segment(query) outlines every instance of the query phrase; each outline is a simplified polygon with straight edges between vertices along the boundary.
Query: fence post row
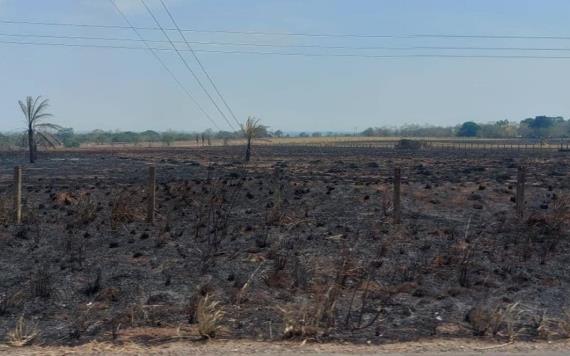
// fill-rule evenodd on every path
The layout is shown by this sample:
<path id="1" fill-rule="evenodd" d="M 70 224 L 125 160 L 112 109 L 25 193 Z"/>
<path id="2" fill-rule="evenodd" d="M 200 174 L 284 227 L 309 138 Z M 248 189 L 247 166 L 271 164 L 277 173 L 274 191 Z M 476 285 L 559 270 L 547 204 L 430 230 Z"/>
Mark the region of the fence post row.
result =
<path id="1" fill-rule="evenodd" d="M 394 170 L 394 180 L 393 185 L 394 183 L 393 192 L 393 224 L 400 224 L 401 220 L 401 204 L 400 200 L 401 184 L 401 168 L 397 166 Z"/>
<path id="2" fill-rule="evenodd" d="M 155 215 L 156 193 L 156 166 L 149 166 L 148 188 L 147 197 L 148 201 L 147 212 L 147 219 L 146 219 L 148 223 L 153 223 Z"/>
<path id="3" fill-rule="evenodd" d="M 22 170 L 21 166 L 16 166 L 14 172 L 14 184 L 15 182 L 14 190 L 15 188 L 14 195 L 14 210 L 15 216 L 14 216 L 16 224 L 21 224 L 22 216 L 22 209 L 21 205 L 22 195 Z"/>
<path id="4" fill-rule="evenodd" d="M 156 166 L 150 166 L 149 171 L 147 193 L 148 204 L 147 207 L 147 215 L 146 219 L 148 223 L 154 222 L 156 206 Z M 22 170 L 21 166 L 16 166 L 14 170 L 14 215 L 16 224 L 21 224 L 22 218 Z M 393 181 L 393 224 L 401 224 L 401 167 L 395 167 Z M 516 213 L 519 218 L 524 218 L 525 201 L 526 167 L 521 165 L 518 169 L 516 191 Z"/>

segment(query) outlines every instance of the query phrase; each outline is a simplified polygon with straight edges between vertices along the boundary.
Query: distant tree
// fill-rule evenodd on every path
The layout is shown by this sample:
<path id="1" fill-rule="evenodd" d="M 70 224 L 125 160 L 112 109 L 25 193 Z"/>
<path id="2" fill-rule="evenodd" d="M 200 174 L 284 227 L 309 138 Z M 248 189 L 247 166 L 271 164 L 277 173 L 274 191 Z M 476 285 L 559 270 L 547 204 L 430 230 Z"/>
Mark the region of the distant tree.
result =
<path id="1" fill-rule="evenodd" d="M 271 137 L 271 135 L 269 131 L 269 127 L 268 126 L 260 125 L 259 126 L 256 138 L 264 138 Z"/>
<path id="2" fill-rule="evenodd" d="M 521 120 L 520 124 L 522 125 L 530 128 L 534 121 L 534 118 L 527 118 L 523 120 Z"/>
<path id="3" fill-rule="evenodd" d="M 478 136 L 482 137 L 493 138 L 511 138 L 517 136 L 519 127 L 517 123 L 511 122 L 507 120 L 500 120 L 500 121 L 482 124 L 479 124 L 480 130 Z"/>
<path id="4" fill-rule="evenodd" d="M 564 119 L 560 117 L 536 116 L 535 118 L 529 118 L 521 121 L 520 126 L 520 131 L 522 136 L 538 138 L 543 138 L 551 136 L 559 136 L 564 135 L 563 130 L 565 123 Z"/>
<path id="5" fill-rule="evenodd" d="M 65 147 L 80 147 L 80 142 L 78 138 L 75 134 L 73 128 L 62 128 L 57 132 L 56 136 L 64 146 Z"/>
<path id="6" fill-rule="evenodd" d="M 481 128 L 477 123 L 470 121 L 462 124 L 458 131 L 457 135 L 461 137 L 476 137 L 478 134 Z"/>
<path id="7" fill-rule="evenodd" d="M 139 134 L 141 140 L 143 141 L 150 142 L 156 142 L 161 140 L 161 134 L 155 131 L 151 130 L 146 130 Z"/>
<path id="8" fill-rule="evenodd" d="M 161 142 L 162 142 L 164 146 L 170 147 L 175 140 L 176 139 L 175 134 L 173 131 L 168 131 L 161 134 Z"/>
<path id="9" fill-rule="evenodd" d="M 36 97 L 35 99 L 29 96 L 25 99 L 25 102 L 19 101 L 20 107 L 26 119 L 27 133 L 26 137 L 29 150 L 29 155 L 30 163 L 34 163 L 37 158 L 37 150 L 38 144 L 50 147 L 54 147 L 61 143 L 50 130 L 58 130 L 62 128 L 59 125 L 43 122 L 43 120 L 53 116 L 45 110 L 49 107 L 49 100 L 47 99 L 42 100 L 41 96 Z"/>
<path id="10" fill-rule="evenodd" d="M 305 132 L 302 132 L 297 136 L 301 137 L 306 138 L 304 137 L 309 137 L 309 134 Z"/>
<path id="11" fill-rule="evenodd" d="M 529 123 L 529 127 L 535 129 L 546 129 L 551 127 L 557 122 L 559 118 L 555 118 L 544 116 L 537 116 Z"/>
<path id="12" fill-rule="evenodd" d="M 132 143 L 136 144 L 140 142 L 140 136 L 138 133 L 131 131 L 120 131 L 112 134 L 112 138 L 111 141 L 115 143 Z"/>
<path id="13" fill-rule="evenodd" d="M 210 128 L 209 128 L 204 131 L 204 132 L 206 136 L 212 136 L 214 135 L 214 131 Z"/>
<path id="14" fill-rule="evenodd" d="M 249 117 L 242 126 L 242 130 L 246 140 L 246 144 L 245 161 L 249 163 L 251 156 L 251 148 L 252 142 L 255 138 L 260 136 L 265 130 L 264 126 L 260 125 L 260 119 L 253 117 Z"/>
<path id="15" fill-rule="evenodd" d="M 9 137 L 8 136 L 1 133 L 0 134 L 0 148 L 5 149 L 3 148 L 9 147 L 10 143 Z"/>
<path id="16" fill-rule="evenodd" d="M 284 134 L 282 130 L 278 130 L 274 132 L 274 136 L 278 138 L 284 137 L 283 136 Z"/>
<path id="17" fill-rule="evenodd" d="M 313 132 L 311 136 L 314 137 L 322 137 L 322 133 L 320 132 Z"/>
<path id="18" fill-rule="evenodd" d="M 213 134 L 214 137 L 218 139 L 231 139 L 236 137 L 236 133 L 235 132 L 223 131 L 218 131 L 217 133 Z"/>
<path id="19" fill-rule="evenodd" d="M 110 143 L 112 138 L 111 137 L 110 133 L 104 131 L 99 129 L 96 129 L 87 134 L 86 140 L 89 142 L 93 142 L 97 144 L 98 145 L 102 145 L 106 143 Z"/>

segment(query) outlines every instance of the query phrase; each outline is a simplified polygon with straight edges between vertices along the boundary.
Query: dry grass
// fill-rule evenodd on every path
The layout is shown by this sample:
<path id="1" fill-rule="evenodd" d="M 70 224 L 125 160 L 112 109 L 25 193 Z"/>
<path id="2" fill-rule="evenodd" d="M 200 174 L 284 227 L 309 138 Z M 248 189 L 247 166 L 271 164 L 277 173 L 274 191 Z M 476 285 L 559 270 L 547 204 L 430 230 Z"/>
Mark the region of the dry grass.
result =
<path id="1" fill-rule="evenodd" d="M 292 304 L 283 308 L 278 308 L 283 315 L 284 329 L 284 338 L 316 339 L 334 325 L 336 321 L 335 317 L 338 292 L 337 286 L 332 285 L 314 301 L 308 301 L 298 304 Z"/>
<path id="2" fill-rule="evenodd" d="M 120 224 L 129 223 L 137 220 L 141 220 L 144 218 L 144 214 L 139 211 L 135 206 L 132 194 L 126 191 L 122 191 L 112 202 L 111 215 L 111 226 L 114 228 L 118 227 Z"/>
<path id="3" fill-rule="evenodd" d="M 294 305 L 283 308 L 279 308 L 283 315 L 284 327 L 283 334 L 285 338 L 300 338 L 304 339 L 309 338 L 316 338 L 321 330 L 315 316 L 315 314 L 311 307 L 307 304 L 301 305 Z"/>
<path id="4" fill-rule="evenodd" d="M 77 214 L 76 225 L 88 225 L 96 219 L 97 213 L 97 204 L 88 196 L 82 195 L 77 203 Z"/>
<path id="5" fill-rule="evenodd" d="M 539 337 L 547 340 L 560 339 L 565 339 L 570 338 L 570 310 L 565 310 L 560 317 L 547 317 L 545 314 L 542 318 L 539 326 L 537 330 Z"/>
<path id="6" fill-rule="evenodd" d="M 273 203 L 271 207 L 267 210 L 266 215 L 266 224 L 272 226 L 277 226 L 281 225 L 284 221 L 286 216 L 284 211 L 283 202 L 283 192 L 277 187 L 274 197 Z"/>
<path id="7" fill-rule="evenodd" d="M 5 196 L 0 196 L 0 224 L 8 224 L 10 220 L 10 212 L 8 200 Z"/>
<path id="8" fill-rule="evenodd" d="M 559 230 L 566 224 L 570 221 L 570 195 L 566 194 L 560 196 L 555 200 L 552 208 L 552 212 L 549 217 L 548 221 L 549 225 L 552 229 Z"/>
<path id="9" fill-rule="evenodd" d="M 0 316 L 6 315 L 12 307 L 16 307 L 22 304 L 24 299 L 24 293 L 21 289 L 11 293 L 0 293 Z"/>
<path id="10" fill-rule="evenodd" d="M 220 302 L 213 300 L 208 294 L 199 301 L 196 312 L 198 327 L 198 331 L 201 337 L 208 339 L 215 338 L 217 334 L 222 328 L 221 323 L 224 316 L 224 313 L 220 306 Z"/>
<path id="11" fill-rule="evenodd" d="M 506 338 L 510 343 L 514 342 L 521 337 L 528 337 L 534 335 L 537 331 L 540 332 L 541 325 L 546 322 L 543 314 L 537 308 L 517 302 L 513 302 L 505 306 L 497 306 L 490 308 L 483 307 L 476 310 L 470 316 L 469 321 L 478 335 L 483 336 L 488 333 L 491 336 L 498 336 Z M 545 324 L 543 327 L 544 331 L 549 326 Z"/>
<path id="12" fill-rule="evenodd" d="M 33 340 L 39 335 L 36 325 L 28 324 L 22 315 L 18 320 L 14 329 L 8 332 L 7 337 L 7 344 L 14 347 L 21 347 L 29 345 L 33 342 Z"/>
<path id="13" fill-rule="evenodd" d="M 523 307 L 519 302 L 508 304 L 505 309 L 501 309 L 499 317 L 504 324 L 506 329 L 506 335 L 510 342 L 514 342 L 521 331 L 517 325 L 523 314 L 527 312 L 527 309 Z"/>
<path id="14" fill-rule="evenodd" d="M 508 338 L 510 342 L 514 341 L 520 332 L 519 327 L 519 322 L 521 318 L 526 311 L 521 305 L 520 303 L 513 303 L 504 307 L 499 305 L 491 306 L 487 306 L 483 305 L 474 309 L 469 316 L 469 321 L 477 336 L 483 336 L 487 335 L 495 337 L 500 335 Z"/>
<path id="15" fill-rule="evenodd" d="M 380 200 L 381 210 L 382 216 L 387 217 L 390 215 L 393 209 L 393 204 L 392 191 L 391 187 L 388 187 L 384 185 L 377 190 L 380 196 Z M 412 193 L 414 194 L 417 192 L 415 191 Z"/>
<path id="16" fill-rule="evenodd" d="M 560 321 L 559 325 L 563 333 L 564 337 L 569 338 L 570 336 L 570 310 L 566 309 L 564 313 L 563 312 L 563 317 Z"/>

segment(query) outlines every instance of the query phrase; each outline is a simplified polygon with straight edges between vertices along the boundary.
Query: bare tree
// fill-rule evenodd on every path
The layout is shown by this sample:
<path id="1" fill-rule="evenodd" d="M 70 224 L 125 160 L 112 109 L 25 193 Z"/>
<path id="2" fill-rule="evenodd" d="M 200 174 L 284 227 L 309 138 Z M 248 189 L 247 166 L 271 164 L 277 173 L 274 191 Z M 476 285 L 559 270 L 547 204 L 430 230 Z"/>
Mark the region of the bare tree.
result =
<path id="1" fill-rule="evenodd" d="M 260 119 L 253 117 L 249 117 L 242 126 L 242 130 L 245 137 L 247 141 L 245 157 L 245 161 L 248 162 L 250 161 L 251 153 L 251 145 L 253 140 L 257 136 L 263 131 L 264 127 L 260 123 Z"/>
<path id="2" fill-rule="evenodd" d="M 60 126 L 55 124 L 43 122 L 43 120 L 53 116 L 45 110 L 49 107 L 49 100 L 39 96 L 34 99 L 30 96 L 28 96 L 25 101 L 19 101 L 20 108 L 25 116 L 27 129 L 27 137 L 26 135 L 29 151 L 30 163 L 34 163 L 37 158 L 37 148 L 38 144 L 50 147 L 54 147 L 61 143 L 59 141 L 49 130 L 61 130 Z"/>

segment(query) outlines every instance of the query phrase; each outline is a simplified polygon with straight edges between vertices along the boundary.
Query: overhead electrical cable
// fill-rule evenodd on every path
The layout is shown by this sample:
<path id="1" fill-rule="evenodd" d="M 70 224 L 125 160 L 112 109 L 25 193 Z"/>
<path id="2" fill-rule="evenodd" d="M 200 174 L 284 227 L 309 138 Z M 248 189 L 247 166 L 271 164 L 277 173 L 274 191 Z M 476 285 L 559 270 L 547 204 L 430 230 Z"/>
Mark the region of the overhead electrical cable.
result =
<path id="1" fill-rule="evenodd" d="M 534 55 L 505 55 L 451 54 L 397 54 L 375 55 L 356 54 L 344 53 L 327 54 L 292 52 L 268 52 L 235 50 L 217 50 L 195 49 L 194 51 L 200 53 L 225 54 L 247 55 L 301 57 L 341 57 L 371 59 L 414 58 L 467 58 L 511 59 L 570 59 L 570 56 L 554 56 L 550 55 L 546 56 Z M 82 48 L 107 49 L 138 50 L 146 50 L 149 49 L 145 47 L 114 45 L 106 45 L 66 43 L 44 42 L 6 41 L 0 39 L 0 44 L 14 45 L 33 46 L 73 47 Z M 156 51 L 167 51 L 171 52 L 175 50 L 168 48 L 160 48 L 150 47 Z M 181 52 L 186 50 L 177 50 Z"/>
<path id="2" fill-rule="evenodd" d="M 288 45 L 264 43 L 234 42 L 204 41 L 173 41 L 171 42 L 183 44 L 186 43 L 198 45 L 228 46 L 247 47 L 295 48 L 318 49 L 352 50 L 400 50 L 404 51 L 415 50 L 470 50 L 493 51 L 570 51 L 570 47 L 492 47 L 470 46 L 336 46 L 309 44 L 294 44 Z M 0 32 L 0 37 L 35 38 L 62 39 L 96 41 L 113 41 L 159 43 L 170 43 L 165 40 L 158 40 L 134 38 L 118 37 L 76 36 L 58 35 L 26 34 L 6 33 Z M 153 48 L 156 50 L 173 50 L 170 48 Z M 189 50 L 178 49 L 181 51 L 191 51 Z M 200 50 L 191 49 L 199 53 Z"/>
<path id="3" fill-rule="evenodd" d="M 135 33 L 139 38 L 145 45 L 145 47 L 161 65 L 163 68 L 172 78 L 186 94 L 211 123 L 219 130 L 221 129 L 213 119 L 198 102 L 187 87 L 182 84 L 182 83 L 172 71 L 149 44 L 147 42 L 137 29 L 134 27 L 128 18 L 115 2 L 114 0 L 109 0 L 113 5 L 117 11 L 129 26 Z"/>
<path id="4" fill-rule="evenodd" d="M 188 63 L 185 58 L 172 41 L 168 34 L 161 25 L 157 18 L 149 7 L 144 0 L 140 0 L 143 5 L 155 23 L 161 30 L 163 34 L 169 42 L 172 47 L 185 66 L 190 72 L 201 88 L 208 97 L 214 106 L 232 130 L 236 131 L 232 124 L 227 117 L 220 108 L 200 79 Z"/>
<path id="5" fill-rule="evenodd" d="M 542 35 L 518 35 L 496 34 L 454 34 L 444 33 L 424 34 L 420 33 L 412 34 L 404 34 L 400 35 L 396 34 L 336 33 L 285 32 L 248 31 L 228 30 L 211 30 L 182 28 L 181 31 L 187 32 L 206 33 L 218 33 L 246 35 L 277 36 L 317 37 L 362 38 L 459 38 L 482 39 L 517 39 L 540 40 L 570 40 L 570 36 Z M 11 24 L 69 27 L 96 28 L 107 29 L 130 29 L 130 27 L 117 25 L 89 24 L 73 23 L 50 22 L 15 20 L 0 19 L 0 23 Z M 174 28 L 163 28 L 159 27 L 136 27 L 137 30 L 172 31 L 178 31 Z"/>
<path id="6" fill-rule="evenodd" d="M 230 113 L 239 128 L 243 125 L 240 123 L 231 107 L 229 105 L 212 78 L 202 63 L 202 62 L 196 54 L 193 49 L 186 37 L 184 33 L 180 28 L 174 17 L 168 8 L 163 0 L 160 1 L 165 11 L 189 49 L 202 71 L 220 98 L 226 108 Z"/>

